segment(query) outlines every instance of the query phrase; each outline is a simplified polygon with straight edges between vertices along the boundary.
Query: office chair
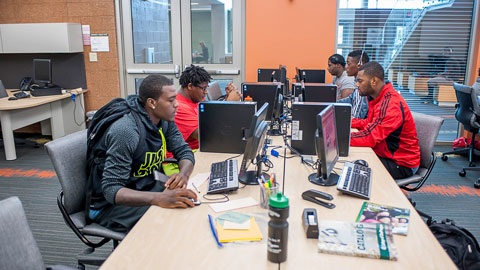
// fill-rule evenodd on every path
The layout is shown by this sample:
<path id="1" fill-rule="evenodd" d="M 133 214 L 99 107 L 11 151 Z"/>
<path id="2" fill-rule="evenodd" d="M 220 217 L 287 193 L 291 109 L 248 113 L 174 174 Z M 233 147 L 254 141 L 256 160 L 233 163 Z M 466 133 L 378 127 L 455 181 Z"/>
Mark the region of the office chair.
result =
<path id="1" fill-rule="evenodd" d="M 100 266 L 106 258 L 94 257 L 92 253 L 97 248 L 112 240 L 114 249 L 118 245 L 118 241 L 122 241 L 126 234 L 113 231 L 94 223 L 87 224 L 85 213 L 86 184 L 88 179 L 86 172 L 87 130 L 83 130 L 63 137 L 50 142 L 45 145 L 46 150 L 53 164 L 62 189 L 57 198 L 57 203 L 59 208 L 66 223 L 75 234 L 82 242 L 88 246 L 83 253 L 85 256 L 79 256 L 78 261 L 78 265 L 80 269 L 86 264 Z M 97 242 L 93 242 L 86 237 L 89 236 L 103 238 Z"/>
<path id="2" fill-rule="evenodd" d="M 58 265 L 54 266 L 45 267 L 44 262 L 27 220 L 22 204 L 18 197 L 11 197 L 4 200 L 0 201 L 0 269 L 28 269 L 71 270 L 76 268 Z"/>
<path id="3" fill-rule="evenodd" d="M 480 152 L 474 148 L 476 142 L 475 138 L 479 131 L 480 125 L 480 108 L 476 93 L 472 87 L 454 83 L 454 87 L 458 103 L 455 105 L 456 109 L 455 118 L 464 125 L 464 129 L 472 133 L 472 138 L 471 142 L 467 148 L 456 149 L 442 154 L 442 160 L 445 161 L 449 158 L 447 155 L 454 154 L 468 154 L 469 167 L 462 168 L 459 174 L 462 177 L 466 176 L 466 170 L 480 171 L 480 167 L 476 168 L 473 159 L 474 155 L 480 155 Z M 475 181 L 474 186 L 476 188 L 480 188 L 480 178 Z M 477 83 L 476 87 L 480 87 Z M 474 89 L 479 91 L 480 89 Z"/>
<path id="4" fill-rule="evenodd" d="M 416 191 L 423 185 L 429 176 L 436 162 L 436 154 L 433 150 L 434 144 L 435 143 L 440 129 L 444 121 L 444 119 L 437 117 L 415 112 L 411 112 L 416 125 L 417 135 L 419 141 L 420 153 L 420 166 L 416 174 L 404 179 L 395 179 L 398 185 L 403 189 L 410 191 Z M 415 184 L 414 188 L 409 186 Z"/>

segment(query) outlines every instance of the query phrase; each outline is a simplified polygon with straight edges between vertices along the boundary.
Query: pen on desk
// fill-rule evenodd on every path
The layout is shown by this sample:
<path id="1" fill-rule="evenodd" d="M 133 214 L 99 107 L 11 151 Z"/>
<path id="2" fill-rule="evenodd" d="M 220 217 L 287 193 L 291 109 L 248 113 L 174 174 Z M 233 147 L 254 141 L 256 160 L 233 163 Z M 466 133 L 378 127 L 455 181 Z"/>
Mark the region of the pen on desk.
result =
<path id="1" fill-rule="evenodd" d="M 263 174 L 261 175 L 262 183 L 265 183 L 265 179 Z"/>
<path id="2" fill-rule="evenodd" d="M 197 192 L 200 193 L 200 192 L 193 182 L 192 181 L 192 185 Z"/>
<path id="3" fill-rule="evenodd" d="M 208 215 L 210 227 L 211 230 L 216 242 L 218 247 L 223 247 L 223 246 L 219 241 L 216 231 L 213 221 L 213 219 L 211 215 L 209 213 Z"/>

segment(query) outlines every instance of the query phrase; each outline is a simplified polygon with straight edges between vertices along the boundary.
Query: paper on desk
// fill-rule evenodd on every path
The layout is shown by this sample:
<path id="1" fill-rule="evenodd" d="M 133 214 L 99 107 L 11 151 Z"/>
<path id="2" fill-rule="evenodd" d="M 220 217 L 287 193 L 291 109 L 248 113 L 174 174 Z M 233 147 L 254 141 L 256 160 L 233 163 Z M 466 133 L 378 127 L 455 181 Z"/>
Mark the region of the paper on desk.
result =
<path id="1" fill-rule="evenodd" d="M 223 225 L 221 224 L 225 230 L 249 230 L 251 226 L 251 224 L 250 219 L 242 223 L 238 223 L 229 221 L 224 221 Z"/>
<path id="2" fill-rule="evenodd" d="M 216 218 L 217 222 L 218 222 L 223 226 L 225 225 L 223 224 L 227 221 L 232 223 L 241 224 L 247 221 L 251 218 L 251 216 L 241 213 L 237 212 L 229 211 L 225 213 Z"/>
<path id="3" fill-rule="evenodd" d="M 194 190 L 196 189 L 192 186 L 194 185 L 198 190 L 202 184 L 207 180 L 210 174 L 211 173 L 199 173 L 193 177 L 189 179 L 187 186 L 187 189 L 191 189 Z"/>
<path id="4" fill-rule="evenodd" d="M 221 212 L 236 209 L 248 207 L 258 205 L 257 201 L 251 197 L 241 199 L 233 200 L 224 203 L 210 204 L 210 207 L 216 212 Z"/>

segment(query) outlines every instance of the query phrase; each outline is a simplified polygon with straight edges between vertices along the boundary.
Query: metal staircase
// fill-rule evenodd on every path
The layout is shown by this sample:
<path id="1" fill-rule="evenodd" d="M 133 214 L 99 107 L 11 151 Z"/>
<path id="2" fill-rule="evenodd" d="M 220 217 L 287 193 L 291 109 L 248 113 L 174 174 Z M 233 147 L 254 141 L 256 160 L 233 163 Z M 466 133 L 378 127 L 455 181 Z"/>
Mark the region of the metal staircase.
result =
<path id="1" fill-rule="evenodd" d="M 412 8 L 406 9 L 401 6 L 405 4 L 405 1 L 397 0 L 395 7 L 391 9 L 391 12 L 384 25 L 383 30 L 383 41 L 381 51 L 382 52 L 378 54 L 377 61 L 381 63 L 385 70 L 388 70 L 409 39 L 412 34 L 420 23 L 427 12 L 434 10 L 452 6 L 455 0 L 430 0 L 416 1 L 418 4 Z"/>

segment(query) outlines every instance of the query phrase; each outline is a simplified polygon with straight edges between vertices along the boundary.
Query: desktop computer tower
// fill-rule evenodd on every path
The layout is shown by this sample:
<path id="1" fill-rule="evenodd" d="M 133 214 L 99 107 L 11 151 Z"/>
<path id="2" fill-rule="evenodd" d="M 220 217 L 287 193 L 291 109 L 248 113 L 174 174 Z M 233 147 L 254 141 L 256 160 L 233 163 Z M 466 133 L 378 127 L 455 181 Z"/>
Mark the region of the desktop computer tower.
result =
<path id="1" fill-rule="evenodd" d="M 278 68 L 275 69 L 259 68 L 257 70 L 257 82 L 272 82 L 272 80 L 274 80 L 279 81 L 280 73 Z M 274 72 L 276 73 L 274 73 L 272 77 L 272 74 Z"/>
<path id="2" fill-rule="evenodd" d="M 316 115 L 332 103 L 308 102 L 294 102 L 292 105 L 292 135 L 291 146 L 303 155 L 315 155 L 315 140 L 316 120 Z M 348 156 L 349 152 L 350 140 L 351 118 L 351 105 L 343 103 L 335 103 L 335 121 L 337 133 L 337 141 L 339 152 L 339 156 L 344 157 Z"/>
<path id="3" fill-rule="evenodd" d="M 275 101 L 275 95 L 278 84 L 283 85 L 279 83 L 265 82 L 258 82 L 256 83 L 242 83 L 241 87 L 243 100 L 248 96 L 252 98 L 253 101 L 257 102 L 258 108 L 261 108 L 266 101 L 270 104 L 267 111 L 266 121 L 270 121 L 272 117 L 273 105 Z M 282 91 L 283 94 L 283 88 Z"/>
<path id="4" fill-rule="evenodd" d="M 303 99 L 304 102 L 328 102 L 335 103 L 337 100 L 337 86 L 333 84 L 315 83 L 304 83 L 305 89 L 305 96 Z M 295 96 L 295 101 L 299 101 L 298 97 L 301 93 L 301 83 L 295 83 L 291 85 Z"/>
<path id="5" fill-rule="evenodd" d="M 246 142 L 244 139 L 244 134 L 250 127 L 253 115 L 255 114 L 257 102 L 239 102 L 217 101 L 202 101 L 199 105 L 199 149 L 203 152 L 214 152 L 239 154 L 244 153 Z"/>

